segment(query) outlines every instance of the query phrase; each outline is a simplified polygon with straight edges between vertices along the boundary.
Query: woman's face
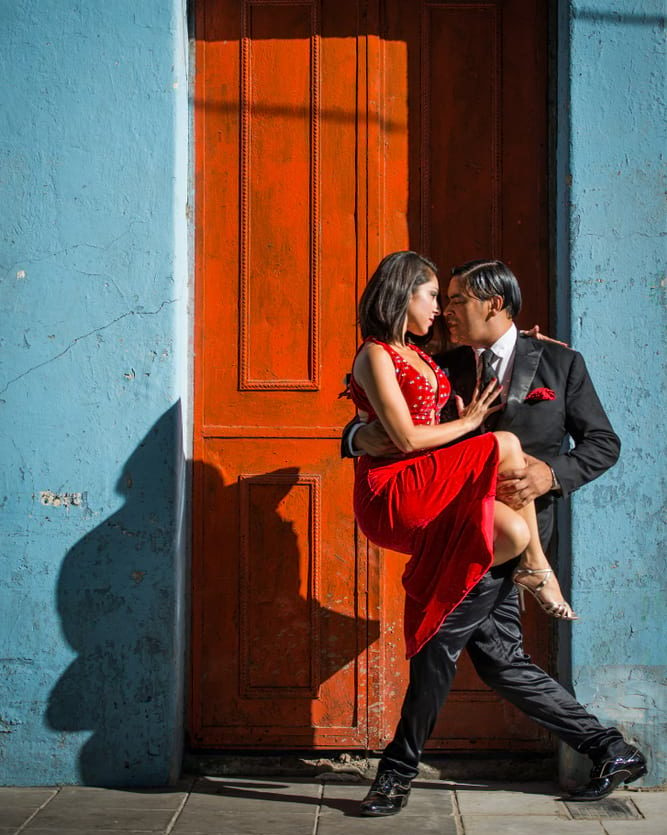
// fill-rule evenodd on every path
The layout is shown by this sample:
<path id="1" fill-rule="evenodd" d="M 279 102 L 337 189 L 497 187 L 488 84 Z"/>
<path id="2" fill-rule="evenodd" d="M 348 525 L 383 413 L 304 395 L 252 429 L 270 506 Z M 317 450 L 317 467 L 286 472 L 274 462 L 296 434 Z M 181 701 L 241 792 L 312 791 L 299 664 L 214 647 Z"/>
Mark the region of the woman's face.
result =
<path id="1" fill-rule="evenodd" d="M 417 286 L 412 294 L 408 304 L 406 320 L 406 330 L 418 336 L 425 336 L 432 325 L 435 318 L 441 311 L 438 299 L 439 293 L 439 284 L 436 275 L 432 273 L 428 281 Z"/>

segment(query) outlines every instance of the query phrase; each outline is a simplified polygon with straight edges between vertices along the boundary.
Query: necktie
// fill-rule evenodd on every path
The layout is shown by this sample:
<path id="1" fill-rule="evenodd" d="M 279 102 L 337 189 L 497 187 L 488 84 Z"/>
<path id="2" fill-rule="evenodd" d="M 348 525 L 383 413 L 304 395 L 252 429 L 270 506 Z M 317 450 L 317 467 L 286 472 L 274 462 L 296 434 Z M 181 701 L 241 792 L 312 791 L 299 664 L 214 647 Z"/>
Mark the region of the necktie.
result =
<path id="1" fill-rule="evenodd" d="M 497 373 L 494 369 L 492 363 L 497 357 L 491 349 L 485 349 L 481 355 L 480 394 L 493 378 L 497 378 Z M 491 432 L 494 429 L 499 417 L 498 412 L 488 416 L 484 423 L 484 428 Z M 500 401 L 498 397 L 493 400 L 493 405 L 497 405 Z"/>
<path id="2" fill-rule="evenodd" d="M 491 362 L 497 358 L 491 349 L 485 349 L 481 355 L 480 391 L 481 392 L 490 383 L 493 378 L 498 376 L 497 375 Z"/>

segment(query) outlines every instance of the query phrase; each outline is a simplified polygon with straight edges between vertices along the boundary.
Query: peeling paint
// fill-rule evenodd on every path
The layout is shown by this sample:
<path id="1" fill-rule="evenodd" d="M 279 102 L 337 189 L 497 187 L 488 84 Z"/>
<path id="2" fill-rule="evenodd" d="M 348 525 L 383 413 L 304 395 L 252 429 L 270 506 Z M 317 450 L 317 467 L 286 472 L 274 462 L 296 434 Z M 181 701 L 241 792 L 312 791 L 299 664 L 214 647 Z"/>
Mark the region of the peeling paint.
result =
<path id="1" fill-rule="evenodd" d="M 80 507 L 84 501 L 84 495 L 81 493 L 58 493 L 48 490 L 40 491 L 40 501 L 43 505 L 68 508 L 73 506 Z"/>

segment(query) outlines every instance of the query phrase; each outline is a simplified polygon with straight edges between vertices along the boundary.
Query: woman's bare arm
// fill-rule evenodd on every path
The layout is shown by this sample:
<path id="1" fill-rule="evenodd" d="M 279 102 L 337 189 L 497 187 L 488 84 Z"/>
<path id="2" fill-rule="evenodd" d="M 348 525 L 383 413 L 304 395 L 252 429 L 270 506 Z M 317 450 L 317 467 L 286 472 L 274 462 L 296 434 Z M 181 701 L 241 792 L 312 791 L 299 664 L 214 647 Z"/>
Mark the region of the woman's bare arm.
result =
<path id="1" fill-rule="evenodd" d="M 362 386 L 375 412 L 394 444 L 404 453 L 437 447 L 456 440 L 480 426 L 486 416 L 498 410 L 501 406 L 489 407 L 499 390 L 497 384 L 490 385 L 479 397 L 476 392 L 470 404 L 466 408 L 458 397 L 459 419 L 443 424 L 419 425 L 414 424 L 407 404 L 396 378 L 395 368 L 390 356 L 381 346 L 370 343 L 366 345 L 358 355 L 354 365 L 353 373 L 358 384 Z"/>

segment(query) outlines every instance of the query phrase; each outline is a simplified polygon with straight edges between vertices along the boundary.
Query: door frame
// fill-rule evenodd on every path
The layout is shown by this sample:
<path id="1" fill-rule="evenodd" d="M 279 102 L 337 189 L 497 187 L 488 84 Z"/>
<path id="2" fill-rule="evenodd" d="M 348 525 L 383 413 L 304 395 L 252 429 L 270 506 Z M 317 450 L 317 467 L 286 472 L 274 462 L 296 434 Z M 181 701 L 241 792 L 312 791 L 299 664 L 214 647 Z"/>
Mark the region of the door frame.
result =
<path id="1" fill-rule="evenodd" d="M 563 63 L 562 33 L 568 30 L 562 26 L 558 4 L 549 1 L 547 42 L 549 50 L 547 81 L 550 101 L 547 124 L 550 146 L 548 150 L 546 179 L 549 192 L 548 211 L 548 287 L 550 315 L 547 325 L 561 338 L 567 335 L 567 321 L 565 317 L 568 307 L 563 301 L 566 282 L 557 282 L 555 277 L 566 274 L 562 268 L 568 262 L 567 235 L 562 234 L 565 214 L 557 202 L 560 181 L 558 177 L 566 168 L 562 145 L 563 125 L 569 124 L 555 104 L 564 99 L 558 87 L 558 70 Z M 366 244 L 358 249 L 359 275 L 368 275 L 384 253 L 386 208 L 379 169 L 374 170 L 365 158 L 358 167 L 358 172 L 366 172 L 366 179 L 358 184 L 359 216 L 365 218 L 365 233 L 359 237 Z M 378 146 L 382 140 L 381 121 L 383 117 L 379 110 L 374 115 L 369 112 L 367 101 L 382 102 L 381 87 L 383 82 L 381 70 L 371 71 L 382 66 L 382 52 L 380 36 L 366 34 L 365 54 L 360 56 L 360 66 L 365 74 L 366 85 L 359 85 L 359 105 L 364 104 L 363 117 L 358 123 L 368 138 L 366 148 L 372 143 Z M 195 195 L 194 234 L 195 313 L 194 332 L 201 318 L 200 303 L 197 293 L 203 259 L 202 242 L 197 230 L 202 222 L 198 184 L 202 178 L 203 157 L 197 131 L 197 120 L 194 116 L 195 129 L 193 186 Z M 568 640 L 556 644 L 555 635 L 551 645 L 551 667 L 557 666 L 561 682 L 569 677 L 571 669 Z M 368 649 L 369 686 L 380 688 L 379 676 L 384 668 L 378 647 L 374 645 Z M 368 733 L 377 739 L 382 723 L 379 708 L 370 707 L 368 715 Z M 202 501 L 201 492 L 193 478 L 192 509 L 192 531 L 197 526 L 197 507 Z M 369 592 L 376 605 L 369 607 L 369 617 L 378 615 L 382 608 L 380 589 L 370 587 Z M 375 17 L 369 14 L 369 31 L 379 31 L 379 0 L 371 0 Z M 198 70 L 204 59 L 195 37 L 194 86 L 196 100 Z M 368 544 L 368 570 L 380 559 L 379 550 Z M 563 540 L 568 529 L 565 514 L 560 512 L 558 529 Z M 560 567 L 562 583 L 566 589 L 569 582 L 569 565 Z M 193 19 L 204 2 L 193 2 Z M 191 706 L 192 702 L 192 674 L 187 686 Z M 192 637 L 189 648 L 191 660 L 193 656 Z M 370 222 L 373 217 L 377 218 L 375 225 Z M 196 418 L 193 422 L 193 432 L 196 428 Z M 196 413 L 197 393 L 194 397 Z M 191 729 L 191 716 L 187 724 Z M 373 19 L 376 28 L 371 30 Z"/>

